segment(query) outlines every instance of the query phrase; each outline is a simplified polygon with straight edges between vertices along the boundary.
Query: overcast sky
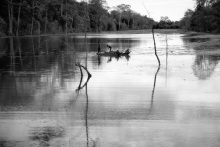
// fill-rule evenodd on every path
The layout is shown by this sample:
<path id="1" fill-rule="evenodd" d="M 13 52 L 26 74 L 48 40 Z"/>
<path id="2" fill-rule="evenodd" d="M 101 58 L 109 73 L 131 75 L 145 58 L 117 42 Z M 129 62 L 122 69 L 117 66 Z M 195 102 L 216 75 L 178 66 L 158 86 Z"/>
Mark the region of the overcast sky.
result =
<path id="1" fill-rule="evenodd" d="M 194 10 L 195 5 L 195 1 L 193 0 L 106 0 L 108 4 L 109 7 L 112 7 L 121 4 L 127 4 L 131 5 L 131 9 L 143 15 L 147 15 L 147 13 L 143 5 L 143 2 L 151 16 L 154 20 L 159 21 L 162 15 L 163 16 L 167 16 L 171 19 L 169 20 L 175 21 L 179 20 L 184 16 L 184 12 L 188 9 L 192 9 Z"/>

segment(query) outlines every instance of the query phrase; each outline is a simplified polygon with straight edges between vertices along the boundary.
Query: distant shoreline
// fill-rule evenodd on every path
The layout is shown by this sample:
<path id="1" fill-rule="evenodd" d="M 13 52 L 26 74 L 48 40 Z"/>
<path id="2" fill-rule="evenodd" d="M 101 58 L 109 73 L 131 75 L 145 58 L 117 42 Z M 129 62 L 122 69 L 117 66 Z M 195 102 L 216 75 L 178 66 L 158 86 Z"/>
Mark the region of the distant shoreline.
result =
<path id="1" fill-rule="evenodd" d="M 152 33 L 152 30 L 151 29 L 147 29 L 145 30 L 134 30 L 118 31 L 113 31 L 108 32 L 106 31 L 100 33 L 116 34 L 148 34 Z M 184 30 L 180 29 L 154 29 L 154 33 L 170 34 L 177 33 L 185 33 Z"/>
<path id="2" fill-rule="evenodd" d="M 185 37 L 189 37 L 201 35 L 218 35 L 220 34 L 207 33 L 201 32 L 197 32 L 187 31 L 180 29 L 154 29 L 154 33 L 169 34 L 185 34 Z M 97 33 L 95 32 L 87 32 L 87 35 L 92 34 L 148 34 L 152 33 L 150 28 L 145 30 L 133 30 L 117 31 L 105 31 Z M 47 34 L 35 35 L 31 35 L 15 36 L 4 36 L 0 37 L 1 38 L 6 38 L 15 37 L 13 38 L 19 37 L 23 38 L 24 37 L 35 37 L 52 36 L 62 36 L 79 35 L 84 35 L 84 34 L 82 31 L 81 33 L 77 33 L 59 34 Z"/>

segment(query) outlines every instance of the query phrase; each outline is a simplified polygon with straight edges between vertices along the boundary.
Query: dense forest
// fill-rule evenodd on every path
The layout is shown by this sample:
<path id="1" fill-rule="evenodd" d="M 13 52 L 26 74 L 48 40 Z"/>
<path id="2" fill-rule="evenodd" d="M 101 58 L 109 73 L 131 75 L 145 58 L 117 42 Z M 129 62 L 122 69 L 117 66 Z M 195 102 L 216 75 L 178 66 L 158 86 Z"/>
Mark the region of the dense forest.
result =
<path id="1" fill-rule="evenodd" d="M 202 32 L 206 32 L 219 33 L 220 31 L 220 0 L 195 0 L 196 2 L 196 7 L 194 11 L 189 9 L 189 10 L 186 11 L 183 18 L 181 19 L 180 24 L 181 28 L 192 31 Z"/>
<path id="2" fill-rule="evenodd" d="M 184 15 L 184 17 L 179 21 L 171 21 L 167 16 L 163 16 L 159 22 L 156 22 L 151 18 L 142 15 L 132 10 L 130 5 L 123 4 L 110 8 L 106 2 L 106 0 L 88 0 L 88 4 L 84 1 L 70 0 L 0 0 L 0 36 L 40 35 L 41 34 L 63 34 L 83 32 L 85 31 L 90 32 L 112 31 L 127 30 L 133 30 L 150 29 L 154 24 L 154 28 L 159 29 L 176 29 L 181 28 L 187 30 L 201 32 L 220 32 L 220 0 L 195 0 L 196 4 L 195 10 L 187 10 Z"/>
<path id="3" fill-rule="evenodd" d="M 129 5 L 122 4 L 114 7 L 115 8 L 109 8 L 105 0 L 91 0 L 87 3 L 83 1 L 79 2 L 75 0 L 1 0 L 0 5 L 0 36 L 9 35 L 29 35 L 40 34 L 63 33 L 84 32 L 85 30 L 89 32 L 112 31 L 134 29 L 146 29 L 151 27 L 154 21 L 146 16 L 143 16 L 133 11 Z"/>

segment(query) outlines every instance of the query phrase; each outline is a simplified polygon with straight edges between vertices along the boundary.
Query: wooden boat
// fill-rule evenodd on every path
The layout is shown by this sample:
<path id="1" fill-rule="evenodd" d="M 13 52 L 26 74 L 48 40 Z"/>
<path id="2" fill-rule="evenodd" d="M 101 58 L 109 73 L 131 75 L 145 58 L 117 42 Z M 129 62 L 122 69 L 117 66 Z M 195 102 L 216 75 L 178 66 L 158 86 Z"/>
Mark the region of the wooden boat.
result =
<path id="1" fill-rule="evenodd" d="M 115 51 L 110 51 L 112 52 L 103 52 L 97 53 L 97 55 L 104 56 L 119 56 L 120 53 Z"/>
<path id="2" fill-rule="evenodd" d="M 104 56 L 117 56 L 115 57 L 124 56 L 128 56 L 130 52 L 128 48 L 123 54 L 123 52 L 119 52 L 117 49 L 117 51 L 103 52 L 97 53 L 97 55 Z"/>

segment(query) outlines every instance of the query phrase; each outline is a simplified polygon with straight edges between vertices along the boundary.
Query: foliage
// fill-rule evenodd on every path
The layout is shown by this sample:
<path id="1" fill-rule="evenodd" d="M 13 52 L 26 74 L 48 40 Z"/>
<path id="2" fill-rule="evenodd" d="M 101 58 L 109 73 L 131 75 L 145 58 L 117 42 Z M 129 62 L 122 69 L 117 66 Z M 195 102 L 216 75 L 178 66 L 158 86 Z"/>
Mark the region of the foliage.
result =
<path id="1" fill-rule="evenodd" d="M 196 0 L 196 6 L 195 11 L 189 10 L 187 10 L 184 16 L 181 20 L 181 28 L 194 31 L 201 32 L 220 32 L 220 0 Z"/>
<path id="2" fill-rule="evenodd" d="M 194 12 L 192 11 L 194 10 L 188 9 L 185 13 L 183 18 L 182 18 L 180 22 L 180 26 L 183 28 L 181 29 L 190 30 L 191 18 Z"/>
<path id="3" fill-rule="evenodd" d="M 0 36 L 5 36 L 6 23 L 3 18 L 0 17 Z"/>
<path id="4" fill-rule="evenodd" d="M 56 33 L 66 33 L 79 32 L 90 31 L 94 32 L 109 31 L 125 30 L 140 29 L 146 29 L 150 28 L 154 22 L 153 20 L 145 16 L 140 15 L 132 10 L 130 5 L 122 4 L 117 6 L 110 10 L 110 9 L 107 5 L 106 0 L 91 0 L 87 3 L 83 1 L 69 0 L 5 0 L 1 0 L 0 9 L 0 20 L 1 26 L 0 31 L 9 35 L 24 35 Z"/>
<path id="5" fill-rule="evenodd" d="M 157 22 L 154 26 L 155 29 L 179 29 L 179 25 L 180 26 L 178 21 L 172 21 L 166 16 L 162 16 L 159 22 Z"/>

